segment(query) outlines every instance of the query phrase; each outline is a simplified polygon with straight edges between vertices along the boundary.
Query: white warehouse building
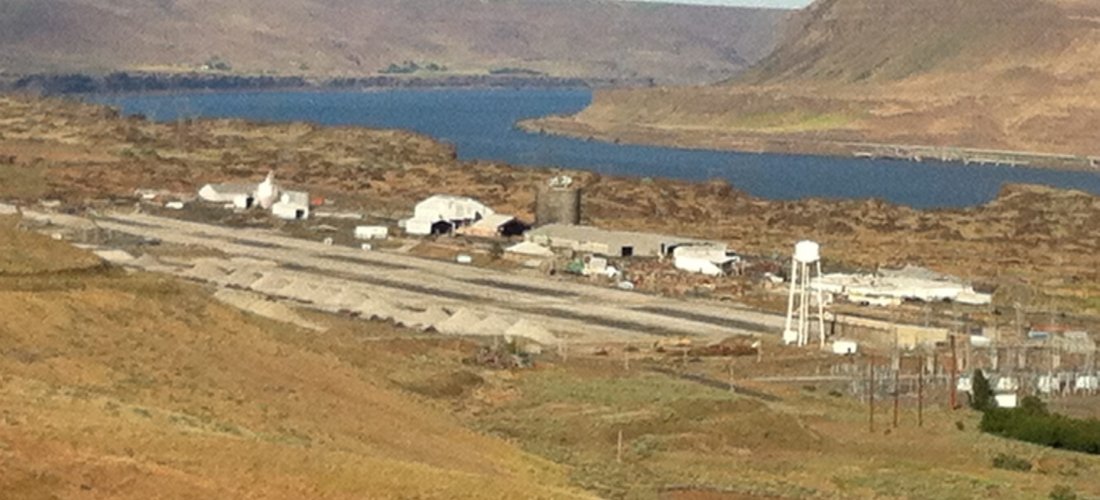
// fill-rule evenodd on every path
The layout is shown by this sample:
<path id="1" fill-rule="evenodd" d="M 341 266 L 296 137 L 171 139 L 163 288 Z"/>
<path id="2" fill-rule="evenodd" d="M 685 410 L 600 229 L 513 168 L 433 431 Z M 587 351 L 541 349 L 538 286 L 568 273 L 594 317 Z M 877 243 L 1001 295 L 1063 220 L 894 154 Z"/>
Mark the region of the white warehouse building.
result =
<path id="1" fill-rule="evenodd" d="M 404 221 L 404 226 L 407 233 L 417 235 L 427 235 L 451 231 L 457 227 L 471 224 L 485 217 L 496 214 L 491 208 L 473 198 L 449 195 L 434 195 L 416 204 L 413 217 Z"/>
<path id="2" fill-rule="evenodd" d="M 725 275 L 733 271 L 733 267 L 741 261 L 740 256 L 721 245 L 687 245 L 677 247 L 673 250 L 674 264 L 676 268 L 687 272 L 698 273 L 714 277 Z"/>

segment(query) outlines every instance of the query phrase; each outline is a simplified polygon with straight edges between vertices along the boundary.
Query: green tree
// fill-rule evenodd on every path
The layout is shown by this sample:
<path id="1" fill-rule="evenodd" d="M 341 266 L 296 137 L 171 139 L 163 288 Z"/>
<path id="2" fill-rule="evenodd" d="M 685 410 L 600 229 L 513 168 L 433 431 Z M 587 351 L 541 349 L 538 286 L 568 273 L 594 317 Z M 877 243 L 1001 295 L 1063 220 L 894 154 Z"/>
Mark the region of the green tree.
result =
<path id="1" fill-rule="evenodd" d="M 984 412 L 996 408 L 996 401 L 992 389 L 988 380 L 980 369 L 976 369 L 973 373 L 972 380 L 972 392 L 971 407 L 976 410 Z"/>
<path id="2" fill-rule="evenodd" d="M 1035 416 L 1035 415 L 1044 416 L 1048 415 L 1049 413 L 1045 404 L 1042 400 L 1035 396 L 1026 396 L 1021 400 L 1019 409 L 1022 413 Z"/>

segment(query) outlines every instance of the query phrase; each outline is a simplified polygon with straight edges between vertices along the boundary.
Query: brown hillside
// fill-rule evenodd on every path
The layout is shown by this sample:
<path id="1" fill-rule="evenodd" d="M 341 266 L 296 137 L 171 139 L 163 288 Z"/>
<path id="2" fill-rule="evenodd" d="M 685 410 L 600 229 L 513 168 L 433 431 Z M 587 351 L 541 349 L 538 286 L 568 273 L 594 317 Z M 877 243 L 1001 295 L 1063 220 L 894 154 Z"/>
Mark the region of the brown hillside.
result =
<path id="1" fill-rule="evenodd" d="M 255 318 L 211 300 L 206 291 L 168 278 L 95 268 L 61 275 L 7 276 L 0 272 L 0 498 L 572 498 L 585 496 L 566 488 L 563 470 L 503 442 L 469 431 L 454 417 L 397 389 L 385 377 L 401 354 L 372 352 L 369 361 L 342 359 L 311 348 L 300 338 L 318 334 Z M 81 266 L 88 256 L 59 254 L 50 239 L 0 224 L 0 240 L 28 253 L 43 249 L 64 265 Z M 393 335 L 388 326 L 360 324 L 341 334 L 360 342 L 365 335 Z"/>
<path id="2" fill-rule="evenodd" d="M 907 2 L 864 0 L 822 0 L 793 16 L 788 26 L 788 34 L 774 52 L 766 58 L 742 82 L 771 83 L 796 80 L 850 82 L 871 81 L 893 81 L 934 71 L 968 71 L 999 59 L 1028 60 L 1064 49 L 1070 40 L 1068 22 L 1056 6 L 1036 0 L 926 0 Z"/>
<path id="3" fill-rule="evenodd" d="M 0 3 L 0 70 L 19 71 L 190 70 L 217 55 L 239 72 L 288 74 L 363 75 L 409 60 L 424 64 L 433 62 L 458 72 L 521 68 L 565 76 L 652 77 L 667 81 L 713 81 L 727 78 L 765 55 L 772 49 L 776 26 L 786 11 L 667 5 L 652 5 L 602 0 L 510 0 L 487 2 L 476 0 L 335 0 L 310 2 L 250 0 L 223 3 L 197 0 L 122 0 L 102 2 L 79 0 L 11 0 Z"/>
<path id="4" fill-rule="evenodd" d="M 546 120 L 540 128 L 646 142 L 655 141 L 689 146 L 722 147 L 760 140 L 780 139 L 796 150 L 820 150 L 809 143 L 862 142 L 1001 149 L 1080 155 L 1100 155 L 1094 132 L 1100 125 L 1100 75 L 1094 63 L 1100 52 L 1100 5 L 1091 2 L 1028 0 L 919 0 L 905 3 L 882 0 L 821 0 L 794 16 L 778 49 L 742 77 L 717 86 L 598 92 L 592 106 L 574 118 Z"/>

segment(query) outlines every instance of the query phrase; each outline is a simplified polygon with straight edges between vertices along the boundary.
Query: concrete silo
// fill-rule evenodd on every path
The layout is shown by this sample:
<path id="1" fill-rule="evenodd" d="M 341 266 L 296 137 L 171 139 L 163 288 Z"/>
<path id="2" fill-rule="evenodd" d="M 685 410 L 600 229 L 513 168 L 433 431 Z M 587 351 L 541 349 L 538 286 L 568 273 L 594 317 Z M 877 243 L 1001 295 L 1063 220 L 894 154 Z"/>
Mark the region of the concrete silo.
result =
<path id="1" fill-rule="evenodd" d="M 581 221 L 581 200 L 582 194 L 580 189 L 572 186 L 572 179 L 566 176 L 553 178 L 548 185 L 540 187 L 536 199 L 536 225 L 557 224 L 567 224 L 578 225 Z"/>

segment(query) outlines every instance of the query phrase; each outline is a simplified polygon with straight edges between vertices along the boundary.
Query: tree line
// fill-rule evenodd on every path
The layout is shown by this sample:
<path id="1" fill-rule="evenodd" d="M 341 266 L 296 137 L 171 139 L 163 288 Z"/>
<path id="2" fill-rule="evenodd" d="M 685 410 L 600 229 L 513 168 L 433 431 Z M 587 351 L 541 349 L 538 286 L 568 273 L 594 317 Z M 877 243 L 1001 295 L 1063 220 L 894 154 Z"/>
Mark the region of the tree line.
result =
<path id="1" fill-rule="evenodd" d="M 971 407 L 984 413 L 979 428 L 984 432 L 1012 439 L 1048 446 L 1053 448 L 1100 455 L 1100 421 L 1094 418 L 1086 419 L 1077 419 L 1051 412 L 1039 398 L 1032 396 L 1024 397 L 1017 408 L 999 408 L 988 380 L 980 370 L 975 370 L 973 377 Z"/>

